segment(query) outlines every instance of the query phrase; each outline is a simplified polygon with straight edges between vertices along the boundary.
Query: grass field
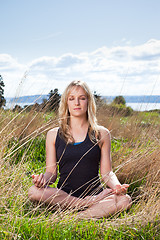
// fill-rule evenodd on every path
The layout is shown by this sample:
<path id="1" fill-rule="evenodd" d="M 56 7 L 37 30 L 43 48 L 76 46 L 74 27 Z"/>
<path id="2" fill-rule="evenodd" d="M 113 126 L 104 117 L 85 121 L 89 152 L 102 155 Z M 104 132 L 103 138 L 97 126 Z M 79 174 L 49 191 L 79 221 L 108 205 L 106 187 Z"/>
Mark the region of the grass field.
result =
<path id="1" fill-rule="evenodd" d="M 160 180 L 160 142 L 159 138 L 160 134 L 160 114 L 157 112 L 134 112 L 128 116 L 110 109 L 106 106 L 99 106 L 97 115 L 99 124 L 105 126 L 111 131 L 112 139 L 112 156 L 113 168 L 121 183 L 129 183 L 130 185 L 128 192 L 132 198 L 133 204 L 130 210 L 113 216 L 109 218 L 86 220 L 79 220 L 72 211 L 63 211 L 59 208 L 54 209 L 53 207 L 42 204 L 31 203 L 28 198 L 28 188 L 32 185 L 31 174 L 45 172 L 45 137 L 48 130 L 58 125 L 57 117 L 55 113 L 49 113 L 30 111 L 14 112 L 10 110 L 0 110 L 0 168 L 1 166 L 0 179 L 0 239 L 160 239 Z"/>

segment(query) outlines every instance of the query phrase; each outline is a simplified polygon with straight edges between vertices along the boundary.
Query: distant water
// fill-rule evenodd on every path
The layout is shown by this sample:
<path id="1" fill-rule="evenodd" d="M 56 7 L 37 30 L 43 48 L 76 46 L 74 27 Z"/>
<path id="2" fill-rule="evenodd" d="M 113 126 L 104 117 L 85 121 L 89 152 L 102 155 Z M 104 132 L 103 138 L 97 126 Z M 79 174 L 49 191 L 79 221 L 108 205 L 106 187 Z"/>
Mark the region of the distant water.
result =
<path id="1" fill-rule="evenodd" d="M 159 95 L 155 95 L 149 96 L 150 95 L 146 95 L 144 96 L 124 96 L 126 103 L 126 105 L 131 107 L 133 110 L 138 111 L 147 111 L 156 109 L 160 109 L 160 97 Z M 111 103 L 115 97 L 116 96 L 106 96 L 108 97 L 104 97 L 108 103 Z"/>
<path id="2" fill-rule="evenodd" d="M 131 107 L 133 110 L 138 111 L 147 111 L 155 109 L 160 109 L 160 103 L 126 103 L 126 105 Z M 29 102 L 25 102 L 21 103 L 20 102 L 16 102 L 16 104 L 22 107 L 26 106 L 24 105 L 30 105 L 35 103 L 33 102 L 34 103 Z M 6 109 L 11 108 L 12 108 L 16 105 L 15 104 L 11 102 L 7 102 L 5 107 Z"/>
<path id="3" fill-rule="evenodd" d="M 131 107 L 133 110 L 138 111 L 147 111 L 156 109 L 160 109 L 160 103 L 126 103 L 126 105 Z"/>
<path id="4" fill-rule="evenodd" d="M 5 109 L 7 109 L 12 108 L 10 109 L 14 108 L 15 105 L 19 105 L 19 106 L 23 107 L 27 105 L 32 105 L 36 103 L 34 102 L 13 102 L 9 101 L 9 102 L 6 101 Z"/>
<path id="5" fill-rule="evenodd" d="M 160 109 L 160 96 L 158 95 L 154 96 L 124 96 L 124 97 L 126 101 L 126 105 L 131 107 L 133 110 L 140 111 L 147 111 L 156 109 Z M 48 99 L 48 95 L 41 95 L 43 96 L 38 95 L 35 95 L 31 96 L 27 96 L 19 97 L 18 99 L 12 98 L 6 98 L 6 104 L 5 108 L 13 108 L 16 104 L 22 107 L 23 107 L 26 105 L 31 105 L 35 103 L 42 103 L 43 99 Z M 107 96 L 103 97 L 108 103 L 112 102 L 115 97 L 116 96 Z"/>

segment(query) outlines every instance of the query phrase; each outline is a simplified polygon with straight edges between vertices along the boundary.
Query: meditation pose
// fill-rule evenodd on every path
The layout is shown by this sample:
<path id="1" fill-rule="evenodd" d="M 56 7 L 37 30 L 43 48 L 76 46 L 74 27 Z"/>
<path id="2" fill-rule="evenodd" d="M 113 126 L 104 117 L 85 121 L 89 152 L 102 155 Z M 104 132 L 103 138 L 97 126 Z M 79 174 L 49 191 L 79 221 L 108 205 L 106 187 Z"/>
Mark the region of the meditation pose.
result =
<path id="1" fill-rule="evenodd" d="M 126 193 L 129 186 L 128 184 L 121 184 L 112 170 L 111 161 L 111 142 L 109 130 L 104 127 L 97 124 L 96 113 L 96 107 L 94 97 L 86 83 L 81 81 L 72 81 L 67 87 L 61 97 L 59 109 L 59 126 L 48 131 L 46 139 L 46 172 L 36 175 L 32 175 L 34 185 L 29 190 L 29 198 L 33 201 L 44 202 L 54 206 L 58 206 L 64 209 L 77 209 L 77 215 L 83 218 L 97 218 L 106 217 L 123 210 L 128 209 L 131 205 L 131 198 Z M 55 182 L 57 177 L 57 171 L 59 171 L 59 180 L 56 188 L 48 187 Z"/>

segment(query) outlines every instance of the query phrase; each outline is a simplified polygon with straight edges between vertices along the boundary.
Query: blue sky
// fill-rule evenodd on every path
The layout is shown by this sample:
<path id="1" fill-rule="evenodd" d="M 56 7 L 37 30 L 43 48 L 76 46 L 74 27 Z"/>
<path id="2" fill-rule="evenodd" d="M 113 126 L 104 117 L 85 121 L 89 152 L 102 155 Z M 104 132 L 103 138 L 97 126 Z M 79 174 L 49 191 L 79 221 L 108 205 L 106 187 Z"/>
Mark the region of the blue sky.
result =
<path id="1" fill-rule="evenodd" d="M 1 33 L 0 42 L 0 71 L 5 83 L 5 96 L 44 94 L 57 87 L 61 93 L 68 82 L 74 79 L 80 79 L 86 81 L 93 91 L 95 90 L 102 95 L 117 95 L 121 94 L 126 95 L 160 95 L 160 33 L 159 29 L 160 17 L 160 1 L 156 0 L 81 0 L 23 0 L 0 0 L 1 11 L 0 18 L 0 29 Z"/>

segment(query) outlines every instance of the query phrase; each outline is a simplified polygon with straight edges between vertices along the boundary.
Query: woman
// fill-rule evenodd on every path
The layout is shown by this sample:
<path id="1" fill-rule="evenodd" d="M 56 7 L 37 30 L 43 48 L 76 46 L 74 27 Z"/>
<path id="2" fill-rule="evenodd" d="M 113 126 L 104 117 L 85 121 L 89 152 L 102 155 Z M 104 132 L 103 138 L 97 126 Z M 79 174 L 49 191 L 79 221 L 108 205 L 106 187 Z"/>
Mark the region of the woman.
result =
<path id="1" fill-rule="evenodd" d="M 31 200 L 45 202 L 65 208 L 69 207 L 83 210 L 76 213 L 82 217 L 97 218 L 106 217 L 117 212 L 127 209 L 131 206 L 131 198 L 126 193 L 129 185 L 125 184 L 121 185 L 116 176 L 112 171 L 110 154 L 111 150 L 110 132 L 105 128 L 96 124 L 96 108 L 94 98 L 86 83 L 79 81 L 73 81 L 68 86 L 62 95 L 59 110 L 60 126 L 49 131 L 46 138 L 46 170 L 45 174 L 36 175 L 32 175 L 34 185 L 29 190 L 29 196 Z M 54 183 L 57 177 L 57 165 L 59 165 L 60 176 L 57 188 L 52 188 L 47 185 Z M 101 182 L 102 180 L 109 188 L 103 189 Z M 100 167 L 100 173 L 101 177 L 99 177 L 99 165 Z"/>

